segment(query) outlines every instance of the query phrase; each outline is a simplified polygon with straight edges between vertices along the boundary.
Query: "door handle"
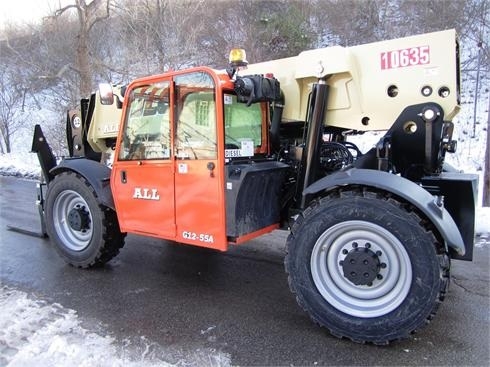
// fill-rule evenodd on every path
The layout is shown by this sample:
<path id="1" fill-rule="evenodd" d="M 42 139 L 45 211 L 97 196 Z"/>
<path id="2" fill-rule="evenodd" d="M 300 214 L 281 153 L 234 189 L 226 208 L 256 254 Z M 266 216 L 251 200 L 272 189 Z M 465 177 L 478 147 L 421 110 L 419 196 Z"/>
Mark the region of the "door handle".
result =
<path id="1" fill-rule="evenodd" d="M 212 162 L 208 162 L 207 164 L 207 168 L 210 172 L 210 177 L 214 177 L 214 172 L 215 164 Z"/>
<path id="2" fill-rule="evenodd" d="M 121 171 L 121 182 L 123 183 L 127 183 L 127 178 L 126 171 L 122 170 L 124 171 Z"/>

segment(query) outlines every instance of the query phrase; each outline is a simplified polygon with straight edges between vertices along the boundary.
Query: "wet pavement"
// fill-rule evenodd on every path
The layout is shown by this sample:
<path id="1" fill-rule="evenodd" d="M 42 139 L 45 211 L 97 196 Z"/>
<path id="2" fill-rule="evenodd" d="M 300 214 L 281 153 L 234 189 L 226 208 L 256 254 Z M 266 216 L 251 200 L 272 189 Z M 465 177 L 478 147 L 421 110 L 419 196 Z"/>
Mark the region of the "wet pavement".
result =
<path id="1" fill-rule="evenodd" d="M 80 270 L 66 265 L 58 256 L 47 240 L 6 230 L 8 224 L 31 230 L 40 230 L 35 204 L 35 182 L 0 176 L 0 276 L 1 284 L 76 311 L 83 328 L 112 336 L 117 343 L 144 338 L 155 345 L 178 350 L 183 355 L 205 350 L 229 355 L 231 365 L 459 365 L 488 366 L 490 359 L 490 264 L 490 239 L 478 238 L 473 262 L 453 261 L 450 291 L 434 320 L 411 338 L 385 347 L 357 344 L 331 336 L 327 331 L 313 324 L 296 303 L 288 287 L 283 265 L 286 232 L 277 231 L 224 253 L 170 243 L 161 240 L 129 235 L 120 254 L 102 269 Z M 176 363 L 170 356 L 168 363 Z"/>

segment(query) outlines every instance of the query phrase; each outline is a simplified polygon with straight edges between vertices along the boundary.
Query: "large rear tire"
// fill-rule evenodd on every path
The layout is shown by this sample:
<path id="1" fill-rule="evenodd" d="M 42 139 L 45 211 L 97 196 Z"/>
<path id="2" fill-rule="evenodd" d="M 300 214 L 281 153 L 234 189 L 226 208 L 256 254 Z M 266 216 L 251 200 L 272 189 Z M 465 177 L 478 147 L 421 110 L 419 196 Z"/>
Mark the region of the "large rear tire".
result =
<path id="1" fill-rule="evenodd" d="M 346 337 L 354 341 L 381 344 L 404 338 L 427 323 L 434 315 L 446 291 L 449 278 L 449 258 L 431 231 L 427 229 L 423 220 L 411 207 L 385 195 L 363 190 L 352 190 L 317 200 L 299 216 L 287 241 L 287 253 L 285 264 L 291 290 L 295 293 L 299 304 L 316 323 L 329 329 L 332 334 L 339 337 Z"/>
<path id="2" fill-rule="evenodd" d="M 116 214 L 113 210 L 99 203 L 96 192 L 83 177 L 71 171 L 67 171 L 57 175 L 49 185 L 46 197 L 46 207 L 45 212 L 47 233 L 54 243 L 56 250 L 66 262 L 77 267 L 86 268 L 103 265 L 119 253 L 119 249 L 123 247 L 125 234 L 120 232 Z"/>

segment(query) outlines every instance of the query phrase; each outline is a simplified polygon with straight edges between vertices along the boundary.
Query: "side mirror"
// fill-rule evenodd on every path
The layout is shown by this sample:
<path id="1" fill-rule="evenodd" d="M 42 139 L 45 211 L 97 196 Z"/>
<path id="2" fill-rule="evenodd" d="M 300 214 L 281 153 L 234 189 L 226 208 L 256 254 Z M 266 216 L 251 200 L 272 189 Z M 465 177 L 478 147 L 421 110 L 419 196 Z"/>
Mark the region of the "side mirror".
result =
<path id="1" fill-rule="evenodd" d="M 112 87 L 110 84 L 106 83 L 100 83 L 99 86 L 99 90 L 100 100 L 102 105 L 112 105 L 114 102 L 114 96 L 113 92 Z"/>

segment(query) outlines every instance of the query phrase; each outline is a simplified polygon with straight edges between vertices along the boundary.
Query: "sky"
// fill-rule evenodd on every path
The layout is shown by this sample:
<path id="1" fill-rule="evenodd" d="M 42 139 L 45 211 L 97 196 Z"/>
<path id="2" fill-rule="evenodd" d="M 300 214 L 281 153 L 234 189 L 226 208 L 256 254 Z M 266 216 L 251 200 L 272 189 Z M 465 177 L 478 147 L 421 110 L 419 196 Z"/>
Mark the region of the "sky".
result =
<path id="1" fill-rule="evenodd" d="M 28 23 L 36 23 L 41 22 L 42 18 L 53 13 L 53 11 L 69 4 L 73 4 L 75 0 L 0 0 L 0 30 L 4 29 L 9 24 L 16 25 L 20 25 Z"/>

